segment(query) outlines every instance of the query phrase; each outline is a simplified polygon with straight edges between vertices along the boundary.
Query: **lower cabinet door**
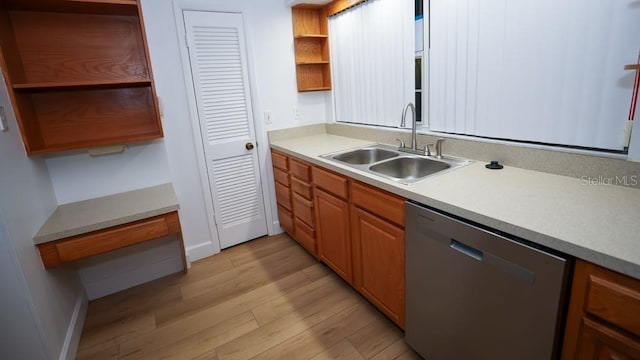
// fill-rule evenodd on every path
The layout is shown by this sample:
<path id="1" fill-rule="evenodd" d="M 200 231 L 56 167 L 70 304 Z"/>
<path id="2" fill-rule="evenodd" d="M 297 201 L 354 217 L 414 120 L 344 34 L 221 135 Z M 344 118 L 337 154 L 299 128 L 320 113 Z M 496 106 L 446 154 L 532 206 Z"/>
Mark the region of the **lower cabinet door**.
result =
<path id="1" fill-rule="evenodd" d="M 405 323 L 405 233 L 403 229 L 364 210 L 352 206 L 351 214 L 352 222 L 353 260 L 354 286 L 399 326 L 404 329 Z"/>
<path id="2" fill-rule="evenodd" d="M 349 206 L 347 202 L 341 199 L 316 188 L 315 195 L 316 215 L 317 249 L 318 257 L 349 283 L 352 283 L 351 256 L 351 247 L 349 229 Z"/>
<path id="3" fill-rule="evenodd" d="M 575 359 L 586 360 L 598 360 L 602 359 L 621 360 L 625 360 L 640 359 L 640 343 L 621 333 L 595 321 L 593 321 L 585 317 L 582 322 L 581 332 L 578 343 L 578 350 Z"/>

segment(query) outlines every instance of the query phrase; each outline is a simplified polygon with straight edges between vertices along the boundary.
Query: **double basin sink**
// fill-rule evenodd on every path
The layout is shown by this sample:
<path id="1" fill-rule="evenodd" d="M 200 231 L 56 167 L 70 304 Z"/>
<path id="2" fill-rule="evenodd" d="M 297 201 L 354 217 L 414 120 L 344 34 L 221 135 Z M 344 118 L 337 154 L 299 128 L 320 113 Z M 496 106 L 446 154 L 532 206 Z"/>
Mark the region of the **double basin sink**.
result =
<path id="1" fill-rule="evenodd" d="M 400 151 L 396 148 L 386 145 L 376 144 L 359 148 L 322 155 L 321 157 L 344 164 L 353 168 L 386 178 L 404 184 L 411 184 L 424 179 L 429 176 L 442 173 L 470 164 L 473 161 L 445 156 L 439 157 L 415 155 Z"/>

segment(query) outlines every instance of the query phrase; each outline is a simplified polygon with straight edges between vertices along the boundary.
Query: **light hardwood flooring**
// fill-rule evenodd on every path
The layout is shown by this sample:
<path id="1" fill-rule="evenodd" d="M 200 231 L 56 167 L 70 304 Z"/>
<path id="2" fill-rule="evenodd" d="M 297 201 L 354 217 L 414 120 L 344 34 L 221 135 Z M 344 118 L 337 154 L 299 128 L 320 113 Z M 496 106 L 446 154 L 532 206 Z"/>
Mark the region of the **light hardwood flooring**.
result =
<path id="1" fill-rule="evenodd" d="M 260 239 L 228 249 L 217 255 L 194 263 L 188 275 L 176 274 L 90 302 L 77 358 L 97 360 L 102 359 L 368 359 L 421 359 L 405 344 L 402 331 L 331 271 L 317 261 L 288 236 L 284 234 Z"/>

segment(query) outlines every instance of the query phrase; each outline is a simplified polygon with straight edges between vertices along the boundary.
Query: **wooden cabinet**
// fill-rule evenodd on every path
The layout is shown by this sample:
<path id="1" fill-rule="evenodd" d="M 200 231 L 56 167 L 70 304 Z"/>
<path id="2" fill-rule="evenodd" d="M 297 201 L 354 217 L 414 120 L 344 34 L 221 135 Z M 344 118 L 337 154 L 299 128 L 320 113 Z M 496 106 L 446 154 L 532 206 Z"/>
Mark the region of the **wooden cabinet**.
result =
<path id="1" fill-rule="evenodd" d="M 316 189 L 315 194 L 316 216 L 318 247 L 318 256 L 323 261 L 337 273 L 348 282 L 352 284 L 352 267 L 349 213 L 349 206 L 348 202 L 320 189 Z"/>
<path id="2" fill-rule="evenodd" d="M 272 150 L 277 201 L 281 226 L 303 246 L 309 250 L 314 246 L 318 258 L 348 282 L 400 327 L 405 328 L 405 199 L 372 186 L 351 179 L 318 166 L 314 166 L 294 157 Z"/>
<path id="3" fill-rule="evenodd" d="M 353 263 L 354 285 L 357 289 L 400 327 L 404 329 L 405 321 L 405 239 L 404 222 L 405 210 L 404 199 L 379 189 L 354 181 L 351 184 L 352 203 L 351 210 L 351 236 L 353 247 Z"/>
<path id="4" fill-rule="evenodd" d="M 292 207 L 289 168 L 289 160 L 286 155 L 272 150 L 271 154 L 273 167 L 275 184 L 275 189 L 278 212 L 278 216 L 280 225 L 286 232 L 293 236 L 295 232 L 294 220 L 292 211 Z"/>
<path id="5" fill-rule="evenodd" d="M 313 191 L 311 183 L 311 166 L 303 161 L 291 157 L 272 149 L 272 159 L 274 174 L 276 196 L 280 226 L 313 255 L 317 255 L 315 222 L 313 198 Z"/>
<path id="6" fill-rule="evenodd" d="M 298 92 L 331 90 L 331 76 L 329 56 L 328 23 L 325 7 L 321 6 L 305 5 L 299 5 L 292 8 L 292 16 L 294 40 L 294 47 L 296 66 Z"/>
<path id="7" fill-rule="evenodd" d="M 92 232 L 37 245 L 45 268 L 52 268 L 64 263 L 70 263 L 93 256 L 155 239 L 172 234 L 177 234 L 181 245 L 182 257 L 185 272 L 188 270 L 181 229 L 178 213 L 174 211 L 169 213 Z"/>
<path id="8" fill-rule="evenodd" d="M 405 235 L 404 229 L 353 205 L 351 215 L 351 221 L 353 252 L 353 262 L 354 286 L 366 297 L 398 325 L 403 329 L 405 322 Z"/>
<path id="9" fill-rule="evenodd" d="M 350 220 L 348 197 L 348 179 L 343 176 L 315 166 L 312 170 L 315 189 L 316 220 L 318 245 L 318 256 L 322 260 L 348 282 L 352 284 L 352 261 L 350 231 Z"/>
<path id="10" fill-rule="evenodd" d="M 311 165 L 291 157 L 289 162 L 292 186 L 293 212 L 295 223 L 295 239 L 311 253 L 317 255 L 313 195 L 311 183 Z"/>
<path id="11" fill-rule="evenodd" d="M 582 360 L 595 359 L 640 359 L 640 280 L 634 279 L 581 260 L 577 260 L 575 268 L 568 315 L 565 331 L 562 358 L 566 360 L 578 359 Z"/>
<path id="12" fill-rule="evenodd" d="M 163 136 L 139 4 L 134 0 L 58 0 L 54 1 L 28 0 L 0 0 L 0 62 L 27 154 L 37 154 L 154 139 Z"/>

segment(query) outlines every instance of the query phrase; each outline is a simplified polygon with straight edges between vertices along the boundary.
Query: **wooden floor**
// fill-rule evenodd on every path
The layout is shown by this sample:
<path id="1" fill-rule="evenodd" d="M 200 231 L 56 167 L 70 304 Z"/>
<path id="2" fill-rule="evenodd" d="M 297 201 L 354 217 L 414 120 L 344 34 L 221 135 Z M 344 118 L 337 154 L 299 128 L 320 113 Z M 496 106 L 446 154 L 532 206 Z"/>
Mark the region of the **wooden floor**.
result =
<path id="1" fill-rule="evenodd" d="M 317 261 L 285 234 L 259 239 L 224 251 L 217 255 L 194 263 L 188 275 L 176 274 L 90 302 L 77 359 L 309 359 L 421 359 L 404 343 L 402 331 L 337 276 Z"/>

